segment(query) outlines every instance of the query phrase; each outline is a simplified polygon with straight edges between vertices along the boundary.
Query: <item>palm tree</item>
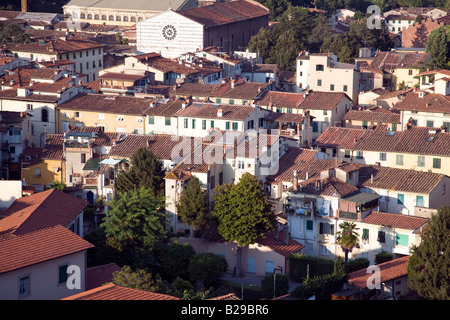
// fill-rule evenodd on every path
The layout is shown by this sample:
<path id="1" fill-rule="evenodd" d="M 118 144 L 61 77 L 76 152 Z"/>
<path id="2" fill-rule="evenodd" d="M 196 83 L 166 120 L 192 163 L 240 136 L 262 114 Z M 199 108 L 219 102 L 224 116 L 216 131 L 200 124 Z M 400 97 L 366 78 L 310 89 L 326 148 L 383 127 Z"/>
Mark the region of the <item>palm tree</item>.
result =
<path id="1" fill-rule="evenodd" d="M 354 222 L 345 221 L 338 225 L 341 230 L 336 233 L 336 237 L 337 243 L 341 246 L 345 253 L 345 262 L 349 261 L 348 260 L 348 253 L 357 245 L 359 236 L 359 234 L 355 231 L 359 229 Z"/>

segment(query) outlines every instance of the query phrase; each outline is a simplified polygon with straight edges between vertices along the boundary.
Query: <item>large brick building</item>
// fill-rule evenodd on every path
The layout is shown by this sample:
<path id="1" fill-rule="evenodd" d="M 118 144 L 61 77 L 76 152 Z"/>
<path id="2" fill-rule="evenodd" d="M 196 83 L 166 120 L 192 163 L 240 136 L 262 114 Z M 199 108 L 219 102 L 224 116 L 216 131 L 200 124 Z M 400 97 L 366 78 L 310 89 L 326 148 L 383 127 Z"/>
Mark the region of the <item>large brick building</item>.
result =
<path id="1" fill-rule="evenodd" d="M 171 58 L 179 56 L 187 52 L 194 52 L 212 46 L 218 46 L 222 52 L 230 52 L 244 49 L 247 45 L 250 38 L 258 32 L 261 27 L 268 27 L 269 13 L 267 8 L 255 1 L 249 0 L 234 0 L 236 1 L 223 2 L 205 6 L 192 8 L 175 12 L 170 9 L 162 13 L 137 23 L 137 49 L 139 53 L 160 52 L 163 56 Z"/>

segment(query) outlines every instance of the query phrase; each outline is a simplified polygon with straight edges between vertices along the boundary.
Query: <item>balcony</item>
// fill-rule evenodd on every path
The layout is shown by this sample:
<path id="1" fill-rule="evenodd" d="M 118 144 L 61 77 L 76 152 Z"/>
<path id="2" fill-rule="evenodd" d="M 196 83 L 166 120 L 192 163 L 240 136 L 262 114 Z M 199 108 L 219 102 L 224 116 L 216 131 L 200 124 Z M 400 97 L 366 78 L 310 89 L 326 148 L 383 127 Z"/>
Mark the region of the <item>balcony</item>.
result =
<path id="1" fill-rule="evenodd" d="M 348 219 L 358 220 L 358 213 L 354 212 L 339 211 L 339 218 Z"/>
<path id="2" fill-rule="evenodd" d="M 84 186 L 97 186 L 98 184 L 98 177 L 84 177 L 84 181 L 83 182 Z"/>
<path id="3" fill-rule="evenodd" d="M 69 140 L 64 143 L 64 146 L 67 151 L 83 151 L 90 148 L 90 144 L 89 141 L 83 142 L 79 142 L 75 140 Z"/>

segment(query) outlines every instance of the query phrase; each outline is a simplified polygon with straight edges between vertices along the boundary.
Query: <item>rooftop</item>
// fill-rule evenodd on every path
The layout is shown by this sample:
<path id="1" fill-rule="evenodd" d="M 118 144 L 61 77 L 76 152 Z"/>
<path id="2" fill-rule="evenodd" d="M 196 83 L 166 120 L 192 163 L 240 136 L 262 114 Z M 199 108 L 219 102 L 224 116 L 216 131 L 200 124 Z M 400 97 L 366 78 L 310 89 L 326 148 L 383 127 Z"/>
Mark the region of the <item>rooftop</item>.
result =
<path id="1" fill-rule="evenodd" d="M 429 220 L 425 218 L 400 214 L 389 213 L 373 211 L 362 220 L 363 224 L 364 223 L 379 225 L 388 226 L 392 228 L 406 229 L 411 230 L 416 230 L 424 226 Z"/>
<path id="2" fill-rule="evenodd" d="M 66 228 L 60 225 L 51 227 L 24 234 L 7 236 L 0 239 L 0 252 L 2 252 L 2 259 L 0 259 L 0 273 L 4 273 L 32 265 L 72 254 L 92 248 L 93 245 Z"/>
<path id="3" fill-rule="evenodd" d="M 19 235 L 58 225 L 68 226 L 70 222 L 74 220 L 87 205 L 86 201 L 77 198 L 73 196 L 55 189 L 49 189 L 35 194 L 17 199 L 10 206 L 3 214 L 4 218 L 0 220 L 0 235 L 11 234 Z"/>

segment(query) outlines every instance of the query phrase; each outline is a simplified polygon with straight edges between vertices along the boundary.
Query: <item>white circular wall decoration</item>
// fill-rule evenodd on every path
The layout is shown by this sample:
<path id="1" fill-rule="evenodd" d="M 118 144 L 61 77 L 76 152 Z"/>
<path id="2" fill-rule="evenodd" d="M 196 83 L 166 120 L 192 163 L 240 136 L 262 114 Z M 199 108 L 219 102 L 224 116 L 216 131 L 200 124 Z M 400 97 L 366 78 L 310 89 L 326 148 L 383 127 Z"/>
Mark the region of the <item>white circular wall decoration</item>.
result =
<path id="1" fill-rule="evenodd" d="M 172 25 L 167 25 L 162 29 L 162 33 L 165 39 L 169 40 L 173 40 L 176 37 L 177 33 L 176 28 Z"/>

